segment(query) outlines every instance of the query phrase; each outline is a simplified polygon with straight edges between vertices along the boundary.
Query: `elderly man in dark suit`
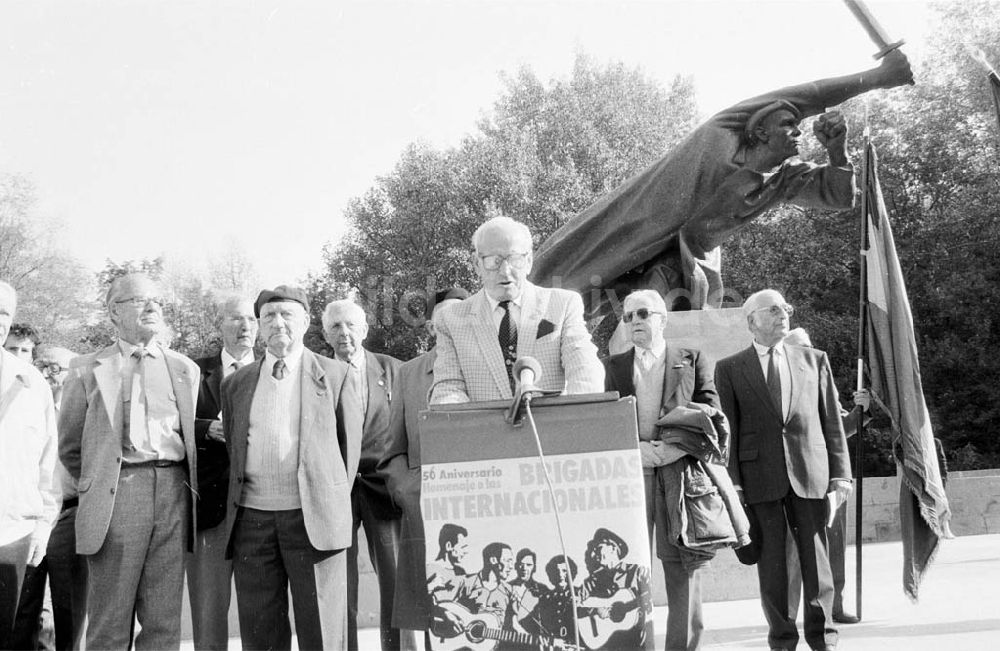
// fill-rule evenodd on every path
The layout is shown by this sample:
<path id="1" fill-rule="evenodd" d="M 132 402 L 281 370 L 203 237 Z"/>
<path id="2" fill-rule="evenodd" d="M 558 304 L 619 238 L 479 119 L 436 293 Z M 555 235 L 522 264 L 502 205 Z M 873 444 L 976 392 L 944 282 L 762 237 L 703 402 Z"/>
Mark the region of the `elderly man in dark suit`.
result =
<path id="1" fill-rule="evenodd" d="M 663 565 L 668 602 L 668 616 L 665 648 L 669 651 L 698 649 L 703 628 L 701 596 L 701 573 L 708 560 L 704 554 L 694 555 L 679 548 L 676 537 L 668 534 L 666 513 L 657 513 L 668 508 L 663 496 L 662 479 L 655 470 L 680 461 L 660 439 L 656 421 L 673 409 L 694 402 L 720 408 L 710 364 L 698 350 L 667 346 L 664 337 L 667 312 L 664 300 L 657 291 L 640 290 L 628 295 L 623 302 L 623 320 L 634 347 L 605 361 L 605 386 L 607 391 L 617 391 L 620 396 L 636 396 L 639 437 L 646 492 L 647 521 L 651 538 L 655 535 L 657 551 Z"/>
<path id="2" fill-rule="evenodd" d="M 303 289 L 282 285 L 259 294 L 254 307 L 266 349 L 264 358 L 237 371 L 222 384 L 222 409 L 224 429 L 231 464 L 225 529 L 229 556 L 233 561 L 241 633 L 244 649 L 291 649 L 291 631 L 288 616 L 288 593 L 291 588 L 299 649 L 346 649 L 346 551 L 352 540 L 350 492 L 358 461 L 361 420 L 356 387 L 346 365 L 305 350 L 302 340 L 309 324 L 308 300 Z"/>
<path id="3" fill-rule="evenodd" d="M 195 423 L 199 464 L 197 515 L 198 527 L 195 542 L 195 553 L 188 555 L 186 568 L 189 598 L 191 605 L 194 645 L 197 650 L 227 649 L 229 636 L 228 623 L 232 578 L 232 561 L 225 559 L 226 533 L 222 524 L 226 516 L 229 478 L 229 463 L 221 417 L 221 383 L 238 369 L 255 362 L 253 347 L 256 343 L 258 328 L 252 301 L 243 297 L 232 295 L 219 300 L 217 325 L 222 338 L 222 349 L 216 354 L 196 360 L 201 372 Z"/>
<path id="4" fill-rule="evenodd" d="M 380 638 L 383 651 L 416 647 L 412 635 L 401 636 L 399 629 L 392 626 L 392 613 L 396 579 L 396 565 L 400 547 L 401 512 L 389 496 L 385 475 L 377 470 L 378 464 L 385 458 L 393 385 L 400 361 L 392 357 L 367 351 L 362 345 L 368 333 L 367 316 L 360 306 L 348 299 L 328 303 L 322 316 L 325 340 L 333 349 L 337 359 L 346 363 L 359 388 L 361 402 L 359 414 L 365 424 L 360 439 L 360 460 L 352 494 L 352 506 L 354 517 L 352 545 L 348 554 L 348 644 L 350 649 L 357 649 L 358 576 L 358 526 L 364 526 L 370 560 L 378 578 L 380 599 Z"/>
<path id="5" fill-rule="evenodd" d="M 119 341 L 100 351 L 75 358 L 64 386 L 59 419 L 59 456 L 68 473 L 78 482 L 79 500 L 76 522 L 77 552 L 88 556 L 89 574 L 86 647 L 96 649 L 125 649 L 131 642 L 133 612 L 141 628 L 135 642 L 136 649 L 179 648 L 185 540 L 189 547 L 195 524 L 192 481 L 197 476 L 194 413 L 200 369 L 189 359 L 162 346 L 156 339 L 164 329 L 163 304 L 156 284 L 145 274 L 129 274 L 112 281 L 105 302 Z"/>
<path id="6" fill-rule="evenodd" d="M 391 496 L 403 513 L 401 528 L 401 548 L 399 553 L 393 611 L 393 626 L 414 631 L 427 629 L 430 616 L 430 600 L 427 584 L 425 539 L 420 504 L 420 450 L 418 414 L 428 406 L 427 394 L 433 383 L 433 369 L 436 356 L 436 346 L 427 352 L 400 365 L 393 390 L 397 398 L 392 404 L 385 456 L 378 468 L 386 477 Z M 461 288 L 456 287 L 437 292 L 433 303 L 429 305 L 424 326 L 433 339 L 434 333 L 434 314 L 468 297 L 468 292 Z"/>
<path id="7" fill-rule="evenodd" d="M 838 636 L 832 625 L 833 582 L 827 548 L 826 522 L 830 511 L 844 502 L 852 489 L 851 470 L 836 387 L 826 354 L 815 349 L 784 344 L 792 309 L 777 290 L 764 290 L 751 295 L 743 306 L 754 341 L 750 347 L 717 363 L 716 382 L 723 407 L 732 427 L 732 451 L 729 462 L 731 478 L 761 525 L 760 557 L 757 564 L 763 610 L 769 625 L 769 642 L 771 649 L 794 649 L 800 636 L 789 610 L 785 530 L 790 527 L 799 553 L 805 602 L 803 635 L 811 649 L 834 649 Z"/>

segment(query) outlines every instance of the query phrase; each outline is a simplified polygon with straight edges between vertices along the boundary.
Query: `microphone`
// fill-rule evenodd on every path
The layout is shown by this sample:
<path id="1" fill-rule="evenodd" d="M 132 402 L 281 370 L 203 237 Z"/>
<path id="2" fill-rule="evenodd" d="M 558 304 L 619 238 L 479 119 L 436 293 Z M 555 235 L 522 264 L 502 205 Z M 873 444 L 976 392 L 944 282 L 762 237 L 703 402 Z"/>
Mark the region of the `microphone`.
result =
<path id="1" fill-rule="evenodd" d="M 542 377 L 542 371 L 540 363 L 534 358 L 529 356 L 519 357 L 515 362 L 512 369 L 512 373 L 515 378 L 520 389 L 519 391 L 522 395 L 528 392 L 538 392 L 542 391 L 534 384 Z"/>
<path id="2" fill-rule="evenodd" d="M 542 376 L 541 364 L 535 358 L 528 356 L 524 356 L 516 359 L 512 368 L 512 374 L 515 379 L 515 392 L 513 400 L 506 416 L 506 422 L 513 424 L 518 424 L 520 420 L 520 413 L 524 404 L 529 401 L 533 395 L 542 395 L 546 393 L 535 384 Z"/>

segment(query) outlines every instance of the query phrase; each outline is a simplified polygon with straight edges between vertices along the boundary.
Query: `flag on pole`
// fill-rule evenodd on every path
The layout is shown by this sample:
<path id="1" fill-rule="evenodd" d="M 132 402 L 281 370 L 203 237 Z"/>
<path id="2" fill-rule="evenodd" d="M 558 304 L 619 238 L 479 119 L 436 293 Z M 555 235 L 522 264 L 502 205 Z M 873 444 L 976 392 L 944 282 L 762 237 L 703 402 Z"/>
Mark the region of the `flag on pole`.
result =
<path id="1" fill-rule="evenodd" d="M 995 109 L 998 121 L 998 125 L 1000 125 L 1000 77 L 995 71 L 990 70 L 988 77 Z"/>
<path id="2" fill-rule="evenodd" d="M 903 589 L 911 599 L 916 600 L 921 579 L 936 552 L 940 538 L 950 536 L 948 521 L 951 515 L 938 464 L 934 438 L 922 388 L 912 317 L 902 273 L 877 174 L 875 150 L 869 142 L 866 148 L 866 173 L 865 185 L 867 213 L 868 247 L 865 251 L 867 297 L 866 324 L 867 360 L 873 395 L 891 418 L 898 473 L 901 479 L 900 510 L 904 556 Z"/>

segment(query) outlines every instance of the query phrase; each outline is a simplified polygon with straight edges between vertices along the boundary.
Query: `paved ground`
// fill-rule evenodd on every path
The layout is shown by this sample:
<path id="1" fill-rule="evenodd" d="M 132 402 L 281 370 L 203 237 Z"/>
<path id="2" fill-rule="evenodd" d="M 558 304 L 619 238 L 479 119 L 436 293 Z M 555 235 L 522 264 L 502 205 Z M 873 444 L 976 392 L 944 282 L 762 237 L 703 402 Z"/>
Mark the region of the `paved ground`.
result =
<path id="1" fill-rule="evenodd" d="M 911 650 L 957 651 L 961 649 L 991 650 L 1000 648 L 1000 534 L 963 537 L 944 542 L 922 585 L 919 603 L 911 603 L 902 592 L 902 550 L 899 542 L 866 545 L 864 549 L 863 620 L 859 625 L 841 626 L 841 649 L 857 651 Z M 705 604 L 706 629 L 702 648 L 734 651 L 767 649 L 766 627 L 757 599 Z M 379 651 L 377 629 L 362 629 L 360 640 L 363 650 Z M 656 650 L 662 649 L 666 608 L 656 608 L 657 633 Z M 850 547 L 848 553 L 849 592 L 848 609 L 853 610 L 853 569 L 854 549 Z M 240 649 L 239 639 L 232 639 L 229 648 Z M 191 641 L 186 641 L 181 648 L 192 649 Z"/>

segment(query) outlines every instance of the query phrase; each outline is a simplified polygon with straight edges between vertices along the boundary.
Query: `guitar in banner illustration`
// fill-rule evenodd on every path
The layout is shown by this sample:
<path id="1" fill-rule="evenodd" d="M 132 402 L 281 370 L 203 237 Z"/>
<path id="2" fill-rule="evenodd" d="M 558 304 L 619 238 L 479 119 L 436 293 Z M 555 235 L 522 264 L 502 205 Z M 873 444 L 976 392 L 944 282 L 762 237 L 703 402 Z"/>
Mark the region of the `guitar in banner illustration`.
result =
<path id="1" fill-rule="evenodd" d="M 641 602 L 630 589 L 621 588 L 614 595 L 605 598 L 590 597 L 582 602 L 577 610 L 578 618 L 579 637 L 583 646 L 588 649 L 616 648 L 620 645 L 615 641 L 622 637 L 633 636 L 644 624 L 643 611 Z M 601 616 L 603 610 L 605 617 Z"/>
<path id="2" fill-rule="evenodd" d="M 547 651 L 579 651 L 575 646 L 558 639 L 541 637 L 504 628 L 500 617 L 490 612 L 473 613 L 462 605 L 454 602 L 443 602 L 436 605 L 448 615 L 447 622 L 432 626 L 433 648 L 442 651 L 492 651 L 502 645 L 516 645 L 520 647 L 531 647 Z M 457 623 L 457 630 L 451 625 Z"/>

